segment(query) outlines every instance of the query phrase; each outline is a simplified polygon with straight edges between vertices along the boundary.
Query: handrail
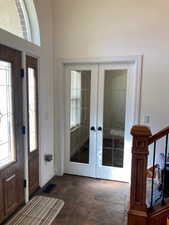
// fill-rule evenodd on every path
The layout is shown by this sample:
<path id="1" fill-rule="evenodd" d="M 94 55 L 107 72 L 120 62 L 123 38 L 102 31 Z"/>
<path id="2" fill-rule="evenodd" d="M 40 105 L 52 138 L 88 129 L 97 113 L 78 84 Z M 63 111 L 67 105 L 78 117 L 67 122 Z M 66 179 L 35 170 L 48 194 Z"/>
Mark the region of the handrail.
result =
<path id="1" fill-rule="evenodd" d="M 169 212 L 169 204 L 167 201 L 166 190 L 169 190 L 165 181 L 166 181 L 167 177 L 166 172 L 168 156 L 169 134 L 169 126 L 156 133 L 155 135 L 152 135 L 150 128 L 145 126 L 133 126 L 131 132 L 132 137 L 133 135 L 132 154 L 132 165 L 130 199 L 130 204 L 128 214 L 128 225 L 163 225 L 167 219 Z M 154 177 L 155 173 L 156 161 L 158 152 L 156 151 L 156 147 L 157 141 L 165 136 L 164 151 L 164 163 L 162 164 L 160 185 L 161 187 L 161 195 L 159 200 L 161 203 L 161 205 L 167 205 L 167 214 L 166 211 L 154 216 L 152 213 L 155 209 L 155 205 L 154 203 L 155 199 L 154 190 L 155 181 Z M 152 176 L 150 197 L 149 201 L 150 205 L 148 207 L 147 200 L 147 172 L 149 149 L 149 145 L 154 143 L 153 148 L 153 153 L 151 157 L 153 156 Z M 163 148 L 161 151 L 163 152 Z M 155 212 L 159 212 L 158 210 Z"/>
<path id="2" fill-rule="evenodd" d="M 149 145 L 160 139 L 168 134 L 169 134 L 169 126 L 165 128 L 158 132 L 154 135 L 150 137 L 149 138 L 148 145 Z"/>
<path id="3" fill-rule="evenodd" d="M 133 126 L 131 131 L 132 137 L 133 135 L 132 154 L 132 164 L 131 177 L 130 204 L 128 214 L 128 225 L 147 225 L 148 214 L 148 210 L 146 202 L 146 193 L 147 171 L 147 162 L 149 150 L 148 149 L 148 143 L 149 137 L 151 137 L 152 136 L 150 128 L 149 128 L 145 126 Z"/>

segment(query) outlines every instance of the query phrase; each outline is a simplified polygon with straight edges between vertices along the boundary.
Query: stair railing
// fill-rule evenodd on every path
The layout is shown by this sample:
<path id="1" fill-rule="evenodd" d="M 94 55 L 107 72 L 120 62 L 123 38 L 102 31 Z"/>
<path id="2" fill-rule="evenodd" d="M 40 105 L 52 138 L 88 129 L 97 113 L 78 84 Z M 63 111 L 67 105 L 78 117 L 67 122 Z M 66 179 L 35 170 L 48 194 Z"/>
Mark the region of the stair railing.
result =
<path id="1" fill-rule="evenodd" d="M 169 126 L 152 136 L 150 128 L 143 126 L 134 126 L 131 131 L 131 135 L 133 136 L 132 155 L 132 162 L 131 183 L 130 204 L 129 208 L 128 217 L 128 225 L 163 225 L 167 224 L 167 216 L 169 216 L 169 203 L 166 201 L 168 197 L 165 190 L 166 182 L 166 175 L 167 169 L 168 151 L 168 146 Z M 157 209 L 154 206 L 154 191 L 155 169 L 160 165 L 157 165 L 157 143 L 161 138 L 165 138 L 164 160 L 164 164 L 162 170 L 161 168 L 162 173 L 161 186 L 161 199 L 160 204 L 162 206 Z M 152 169 L 151 186 L 150 199 L 150 203 L 148 207 L 147 203 L 147 170 L 149 150 L 149 145 L 153 145 Z"/>

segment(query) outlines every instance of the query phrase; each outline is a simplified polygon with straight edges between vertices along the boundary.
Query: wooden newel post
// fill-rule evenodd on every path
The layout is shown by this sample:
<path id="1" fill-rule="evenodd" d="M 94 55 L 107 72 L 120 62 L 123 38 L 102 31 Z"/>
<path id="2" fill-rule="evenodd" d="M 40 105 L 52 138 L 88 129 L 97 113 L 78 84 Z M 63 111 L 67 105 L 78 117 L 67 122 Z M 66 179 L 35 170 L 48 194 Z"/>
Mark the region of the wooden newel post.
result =
<path id="1" fill-rule="evenodd" d="M 144 126 L 134 126 L 131 131 L 132 137 L 133 135 L 132 157 L 132 164 L 131 183 L 130 204 L 130 206 L 128 214 L 128 225 L 147 225 L 147 214 L 146 195 L 146 182 L 147 178 L 146 175 L 147 171 L 148 149 L 148 142 L 149 138 L 152 134 L 149 128 Z"/>

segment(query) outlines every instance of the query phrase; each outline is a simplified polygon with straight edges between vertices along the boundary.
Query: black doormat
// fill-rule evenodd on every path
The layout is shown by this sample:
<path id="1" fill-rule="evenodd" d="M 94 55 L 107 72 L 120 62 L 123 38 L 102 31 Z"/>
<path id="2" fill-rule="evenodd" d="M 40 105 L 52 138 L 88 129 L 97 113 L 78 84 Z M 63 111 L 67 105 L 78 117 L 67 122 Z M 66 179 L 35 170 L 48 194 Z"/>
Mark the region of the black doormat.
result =
<path id="1" fill-rule="evenodd" d="M 43 190 L 44 193 L 50 193 L 56 186 L 56 184 L 48 184 Z"/>

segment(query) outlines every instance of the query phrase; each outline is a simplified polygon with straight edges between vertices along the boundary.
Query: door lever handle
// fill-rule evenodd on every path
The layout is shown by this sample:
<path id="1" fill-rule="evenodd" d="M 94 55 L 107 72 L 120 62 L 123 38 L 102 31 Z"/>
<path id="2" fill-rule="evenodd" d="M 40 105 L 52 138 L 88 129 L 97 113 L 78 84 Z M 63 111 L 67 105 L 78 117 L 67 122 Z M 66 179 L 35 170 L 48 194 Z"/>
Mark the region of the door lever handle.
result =
<path id="1" fill-rule="evenodd" d="M 98 131 L 102 131 L 102 127 L 98 127 Z"/>
<path id="2" fill-rule="evenodd" d="M 93 125 L 91 128 L 91 131 L 95 131 L 95 127 Z"/>

